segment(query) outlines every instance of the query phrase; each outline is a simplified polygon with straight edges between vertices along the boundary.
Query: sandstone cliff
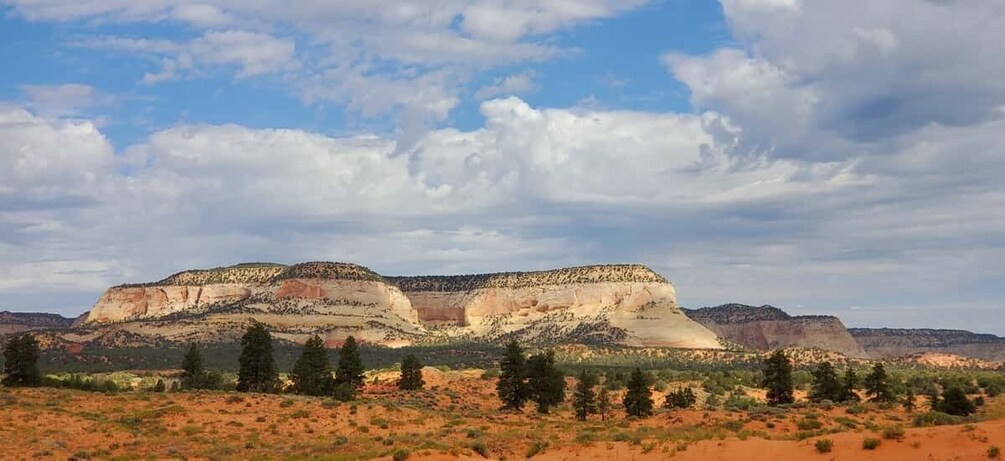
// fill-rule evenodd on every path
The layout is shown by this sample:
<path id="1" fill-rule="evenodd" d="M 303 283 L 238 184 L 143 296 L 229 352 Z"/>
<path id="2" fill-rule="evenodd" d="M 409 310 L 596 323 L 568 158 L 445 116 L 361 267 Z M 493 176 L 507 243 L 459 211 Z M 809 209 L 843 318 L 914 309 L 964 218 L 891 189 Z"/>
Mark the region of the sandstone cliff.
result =
<path id="1" fill-rule="evenodd" d="M 310 262 L 288 266 L 269 264 L 247 264 L 213 269 L 181 272 L 156 283 L 117 286 L 106 291 L 93 308 L 77 325 L 92 330 L 76 339 L 87 343 L 112 332 L 122 336 L 122 332 L 172 341 L 208 341 L 231 340 L 239 336 L 251 321 L 264 323 L 278 338 L 300 342 L 315 334 L 320 334 L 333 344 L 340 343 L 346 336 L 353 335 L 361 340 L 391 345 L 409 344 L 426 335 L 413 308 L 398 288 L 385 282 L 380 276 L 361 266 L 342 263 Z"/>
<path id="2" fill-rule="evenodd" d="M 780 309 L 768 305 L 758 307 L 739 304 L 728 304 L 714 307 L 707 307 L 695 310 L 685 309 L 687 315 L 708 328 L 724 339 L 750 349 L 763 351 L 790 347 L 817 348 L 841 353 L 850 357 L 866 357 L 865 353 L 838 318 L 830 316 L 791 316 Z"/>
<path id="3" fill-rule="evenodd" d="M 387 278 L 405 292 L 423 323 L 447 335 L 498 341 L 514 338 L 537 344 L 578 343 L 624 344 L 638 346 L 663 346 L 693 348 L 721 348 L 714 334 L 686 317 L 677 306 L 675 288 L 661 276 L 642 265 L 607 265 L 569 268 L 547 271 L 451 276 L 397 277 Z"/>
<path id="4" fill-rule="evenodd" d="M 46 330 L 58 330 L 70 328 L 74 320 L 56 314 L 42 313 L 29 313 L 0 311 L 0 336 L 15 334 L 27 331 Z"/>
<path id="5" fill-rule="evenodd" d="M 851 328 L 850 333 L 869 355 L 878 358 L 894 358 L 927 352 L 951 354 L 991 361 L 1005 361 L 1005 338 L 989 334 L 978 334 L 961 330 L 931 329 Z"/>
<path id="6" fill-rule="evenodd" d="M 79 330 L 66 340 L 81 342 L 105 341 L 115 337 L 131 343 L 143 337 L 172 341 L 214 341 L 235 339 L 252 320 L 263 323 L 279 338 L 300 342 L 318 332 L 335 345 L 351 333 L 360 340 L 394 346 L 451 339 L 499 341 L 515 338 L 538 344 L 574 342 L 698 348 L 721 348 L 714 333 L 687 318 L 677 306 L 674 287 L 658 274 L 640 265 L 589 266 L 545 271 L 438 277 L 384 277 L 364 267 L 352 264 L 312 262 L 289 266 L 259 263 L 181 272 L 155 283 L 123 285 L 107 289 L 90 312 L 77 323 Z"/>

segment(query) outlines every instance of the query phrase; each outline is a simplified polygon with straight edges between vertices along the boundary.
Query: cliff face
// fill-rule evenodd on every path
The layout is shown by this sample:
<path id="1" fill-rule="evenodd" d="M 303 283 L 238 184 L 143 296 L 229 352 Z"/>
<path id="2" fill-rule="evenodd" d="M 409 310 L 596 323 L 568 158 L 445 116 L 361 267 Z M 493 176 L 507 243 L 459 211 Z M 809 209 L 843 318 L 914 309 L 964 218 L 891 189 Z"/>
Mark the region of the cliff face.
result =
<path id="1" fill-rule="evenodd" d="M 44 330 L 58 330 L 70 328 L 74 320 L 56 314 L 40 313 L 27 313 L 0 311 L 0 336 L 15 334 L 27 331 Z"/>
<path id="2" fill-rule="evenodd" d="M 867 353 L 876 358 L 894 358 L 926 352 L 952 354 L 992 361 L 1005 361 L 1005 338 L 987 334 L 978 334 L 961 330 L 931 329 L 889 329 L 853 328 L 849 330 L 851 334 Z"/>
<path id="3" fill-rule="evenodd" d="M 405 292 L 423 323 L 453 334 L 488 340 L 502 340 L 513 338 L 532 343 L 547 344 L 575 342 L 596 343 L 616 343 L 639 346 L 665 346 L 695 348 L 721 348 L 713 333 L 684 316 L 677 306 L 675 289 L 665 279 L 642 265 L 612 265 L 569 268 L 550 271 L 434 277 L 401 277 L 387 278 Z"/>
<path id="4" fill-rule="evenodd" d="M 124 285 L 107 289 L 91 311 L 76 324 L 86 330 L 74 340 L 87 341 L 115 330 L 117 337 L 149 336 L 174 341 L 210 341 L 235 339 L 252 320 L 266 324 L 277 337 L 300 342 L 317 332 L 334 344 L 351 334 L 362 340 L 393 346 L 451 338 L 495 341 L 515 338 L 541 344 L 576 342 L 704 348 L 721 348 L 714 333 L 685 317 L 677 306 L 674 287 L 661 276 L 641 265 L 579 267 L 547 271 L 437 277 L 384 277 L 364 267 L 350 264 L 313 262 L 287 266 L 272 264 L 249 264 L 213 269 L 182 272 L 155 283 Z"/>
<path id="5" fill-rule="evenodd" d="M 837 352 L 852 357 L 865 357 L 866 353 L 858 344 L 838 318 L 830 316 L 791 316 L 779 309 L 772 306 L 764 306 L 758 307 L 739 304 L 727 304 L 722 306 L 701 308 L 696 310 L 684 309 L 687 315 L 725 339 L 750 349 L 765 350 L 793 347 L 818 348 Z"/>
<path id="6" fill-rule="evenodd" d="M 92 310 L 76 324 L 93 331 L 76 339 L 87 342 L 112 331 L 119 335 L 124 331 L 142 336 L 173 341 L 216 341 L 237 339 L 251 321 L 263 323 L 279 338 L 300 342 L 317 333 L 334 345 L 350 335 L 366 341 L 390 345 L 408 345 L 426 334 L 418 321 L 418 315 L 402 292 L 368 269 L 352 264 L 311 262 L 288 266 L 269 264 L 249 264 L 206 270 L 181 272 L 156 283 L 118 286 L 106 290 Z"/>

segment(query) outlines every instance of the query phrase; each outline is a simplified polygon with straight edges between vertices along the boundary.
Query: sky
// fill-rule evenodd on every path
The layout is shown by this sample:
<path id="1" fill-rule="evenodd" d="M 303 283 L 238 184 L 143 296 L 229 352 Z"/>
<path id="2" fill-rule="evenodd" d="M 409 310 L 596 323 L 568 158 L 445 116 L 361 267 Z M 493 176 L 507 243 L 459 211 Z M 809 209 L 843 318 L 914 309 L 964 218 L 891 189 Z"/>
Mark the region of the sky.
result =
<path id="1" fill-rule="evenodd" d="M 111 284 L 158 280 L 177 271 L 255 261 L 290 263 L 312 260 L 355 261 L 386 275 L 481 273 L 604 263 L 645 263 L 675 283 L 682 306 L 695 307 L 732 302 L 775 305 L 795 314 L 837 314 L 848 326 L 960 328 L 1005 335 L 1005 34 L 1005 3 L 998 0 L 433 0 L 0 0 L 0 309 L 80 314 Z"/>

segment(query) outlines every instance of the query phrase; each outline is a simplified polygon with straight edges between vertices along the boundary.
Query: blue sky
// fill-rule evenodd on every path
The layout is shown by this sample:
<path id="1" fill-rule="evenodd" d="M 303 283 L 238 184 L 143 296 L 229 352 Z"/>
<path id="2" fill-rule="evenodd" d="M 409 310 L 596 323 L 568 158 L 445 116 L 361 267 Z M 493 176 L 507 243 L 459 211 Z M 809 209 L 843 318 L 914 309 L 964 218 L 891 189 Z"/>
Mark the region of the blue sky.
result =
<path id="1" fill-rule="evenodd" d="M 777 305 L 795 313 L 840 315 L 849 325 L 963 328 L 1005 334 L 1001 300 L 1005 289 L 1004 188 L 1005 56 L 1004 8 L 995 0 L 967 2 L 832 0 L 557 0 L 550 2 L 486 0 L 288 2 L 215 0 L 2 0 L 0 9 L 0 230 L 0 309 L 81 313 L 110 284 L 158 279 L 177 270 L 252 261 L 349 260 L 388 274 L 483 272 L 622 262 L 647 263 L 676 283 L 682 304 L 692 307 L 730 302 Z"/>

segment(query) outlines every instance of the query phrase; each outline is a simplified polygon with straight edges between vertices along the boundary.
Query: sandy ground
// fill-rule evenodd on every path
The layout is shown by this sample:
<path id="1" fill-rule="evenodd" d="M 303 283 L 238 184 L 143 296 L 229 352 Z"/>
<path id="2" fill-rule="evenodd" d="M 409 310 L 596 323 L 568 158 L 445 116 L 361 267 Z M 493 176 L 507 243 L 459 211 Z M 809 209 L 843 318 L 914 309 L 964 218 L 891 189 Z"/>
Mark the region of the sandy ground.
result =
<path id="1" fill-rule="evenodd" d="M 308 397 L 211 392 L 199 393 L 160 393 L 131 392 L 113 395 L 54 389 L 7 389 L 0 392 L 0 459 L 354 459 L 389 458 L 396 450 L 409 453 L 409 459 L 483 459 L 479 451 L 491 458 L 563 460 L 582 459 L 765 460 L 987 460 L 990 445 L 1005 446 L 1005 400 L 990 400 L 983 413 L 985 420 L 971 425 L 911 428 L 911 417 L 898 408 L 851 414 L 842 407 L 743 412 L 690 410 L 682 411 L 660 410 L 653 418 L 628 422 L 619 408 L 609 422 L 592 415 L 588 422 L 576 421 L 567 403 L 549 415 L 537 415 L 530 406 L 521 414 L 499 411 L 492 380 L 481 380 L 478 372 L 428 372 L 426 391 L 404 394 L 388 384 L 369 385 L 360 401 L 349 404 Z M 882 429 L 895 426 L 907 427 L 901 440 L 882 438 Z M 832 452 L 819 454 L 813 444 L 822 437 L 833 441 Z M 862 449 L 862 441 L 867 437 L 883 439 L 876 451 Z M 805 432 L 809 420 L 820 422 L 814 433 Z"/>

